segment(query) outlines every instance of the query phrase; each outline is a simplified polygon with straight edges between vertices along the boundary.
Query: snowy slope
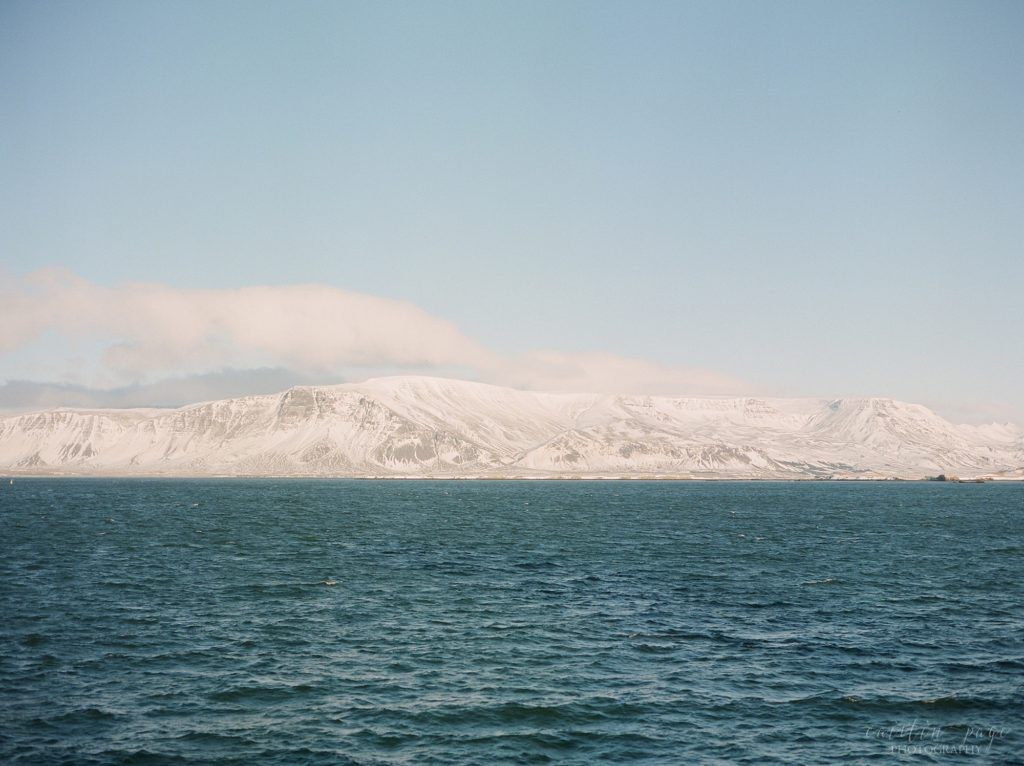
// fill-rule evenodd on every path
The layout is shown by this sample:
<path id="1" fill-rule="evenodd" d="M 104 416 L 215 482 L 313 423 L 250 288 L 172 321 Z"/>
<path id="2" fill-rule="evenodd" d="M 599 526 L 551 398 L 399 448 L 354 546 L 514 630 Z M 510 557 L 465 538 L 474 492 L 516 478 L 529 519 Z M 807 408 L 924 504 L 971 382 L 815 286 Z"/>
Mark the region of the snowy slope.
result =
<path id="1" fill-rule="evenodd" d="M 179 475 L 465 476 L 654 476 L 728 478 L 890 477 L 915 478 L 942 473 L 964 476 L 1024 474 L 1024 432 L 1013 426 L 954 426 L 922 406 L 884 399 L 800 400 L 741 398 L 689 398 L 535 393 L 455 380 L 420 377 L 395 377 L 335 386 L 297 387 L 279 394 L 208 402 L 172 410 L 52 410 L 0 419 L 0 471 L 28 473 Z"/>

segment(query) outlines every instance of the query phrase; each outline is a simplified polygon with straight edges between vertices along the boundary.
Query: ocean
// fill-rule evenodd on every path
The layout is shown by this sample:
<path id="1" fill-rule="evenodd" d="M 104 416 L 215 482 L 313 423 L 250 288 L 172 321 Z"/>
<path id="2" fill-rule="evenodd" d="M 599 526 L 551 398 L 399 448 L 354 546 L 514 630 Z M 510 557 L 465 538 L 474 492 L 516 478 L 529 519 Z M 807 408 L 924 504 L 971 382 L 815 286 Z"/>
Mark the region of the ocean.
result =
<path id="1" fill-rule="evenodd" d="M 24 479 L 0 486 L 0 760 L 4 764 L 600 764 L 1024 763 L 1024 484 L 496 481 Z"/>

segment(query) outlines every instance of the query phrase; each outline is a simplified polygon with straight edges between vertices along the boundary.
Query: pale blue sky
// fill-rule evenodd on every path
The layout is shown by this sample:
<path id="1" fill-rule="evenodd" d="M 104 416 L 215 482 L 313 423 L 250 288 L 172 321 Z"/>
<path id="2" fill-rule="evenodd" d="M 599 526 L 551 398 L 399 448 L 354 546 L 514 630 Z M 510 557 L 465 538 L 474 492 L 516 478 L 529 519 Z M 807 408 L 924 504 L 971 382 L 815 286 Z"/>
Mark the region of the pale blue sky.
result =
<path id="1" fill-rule="evenodd" d="M 923 402 L 956 419 L 1024 416 L 1024 4 L 1017 2 L 407 2 L 4 2 L 0 8 L 0 268 L 17 277 L 54 265 L 104 288 L 145 281 L 182 289 L 315 283 L 415 304 L 497 354 L 607 352 L 676 367 L 709 369 L 780 395 L 881 395 Z M 14 346 L 0 356 L 0 379 L 56 380 L 64 347 L 52 338 Z"/>

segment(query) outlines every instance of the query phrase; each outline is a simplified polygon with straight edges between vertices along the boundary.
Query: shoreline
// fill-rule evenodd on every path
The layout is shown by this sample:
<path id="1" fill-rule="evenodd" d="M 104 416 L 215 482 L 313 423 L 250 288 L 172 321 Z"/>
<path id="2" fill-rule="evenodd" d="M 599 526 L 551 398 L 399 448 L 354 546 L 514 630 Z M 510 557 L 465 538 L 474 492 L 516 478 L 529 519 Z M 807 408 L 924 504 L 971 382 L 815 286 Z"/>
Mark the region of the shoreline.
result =
<path id="1" fill-rule="evenodd" d="M 981 476 L 939 481 L 933 478 L 873 477 L 804 477 L 794 478 L 772 477 L 731 477 L 668 475 L 572 475 L 532 476 L 518 475 L 478 476 L 426 475 L 334 475 L 312 474 L 181 474 L 159 473 L 75 473 L 61 472 L 45 473 L 0 473 L 0 487 L 15 479 L 84 479 L 157 480 L 301 480 L 356 481 L 515 482 L 663 482 L 682 483 L 904 483 L 927 484 L 979 484 L 1024 482 L 1024 476 L 1016 477 Z"/>

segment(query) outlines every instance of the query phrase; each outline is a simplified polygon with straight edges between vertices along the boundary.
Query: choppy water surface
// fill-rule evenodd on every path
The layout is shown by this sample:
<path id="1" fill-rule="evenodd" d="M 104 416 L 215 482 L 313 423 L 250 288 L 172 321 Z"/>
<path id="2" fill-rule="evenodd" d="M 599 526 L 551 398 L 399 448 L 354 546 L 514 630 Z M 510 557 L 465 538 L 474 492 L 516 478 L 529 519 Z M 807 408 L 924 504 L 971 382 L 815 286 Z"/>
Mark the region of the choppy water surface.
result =
<path id="1" fill-rule="evenodd" d="M 0 763 L 384 764 L 619 763 L 1022 763 L 1024 752 L 1024 486 L 912 484 L 604 483 L 24 479 L 0 487 Z"/>

